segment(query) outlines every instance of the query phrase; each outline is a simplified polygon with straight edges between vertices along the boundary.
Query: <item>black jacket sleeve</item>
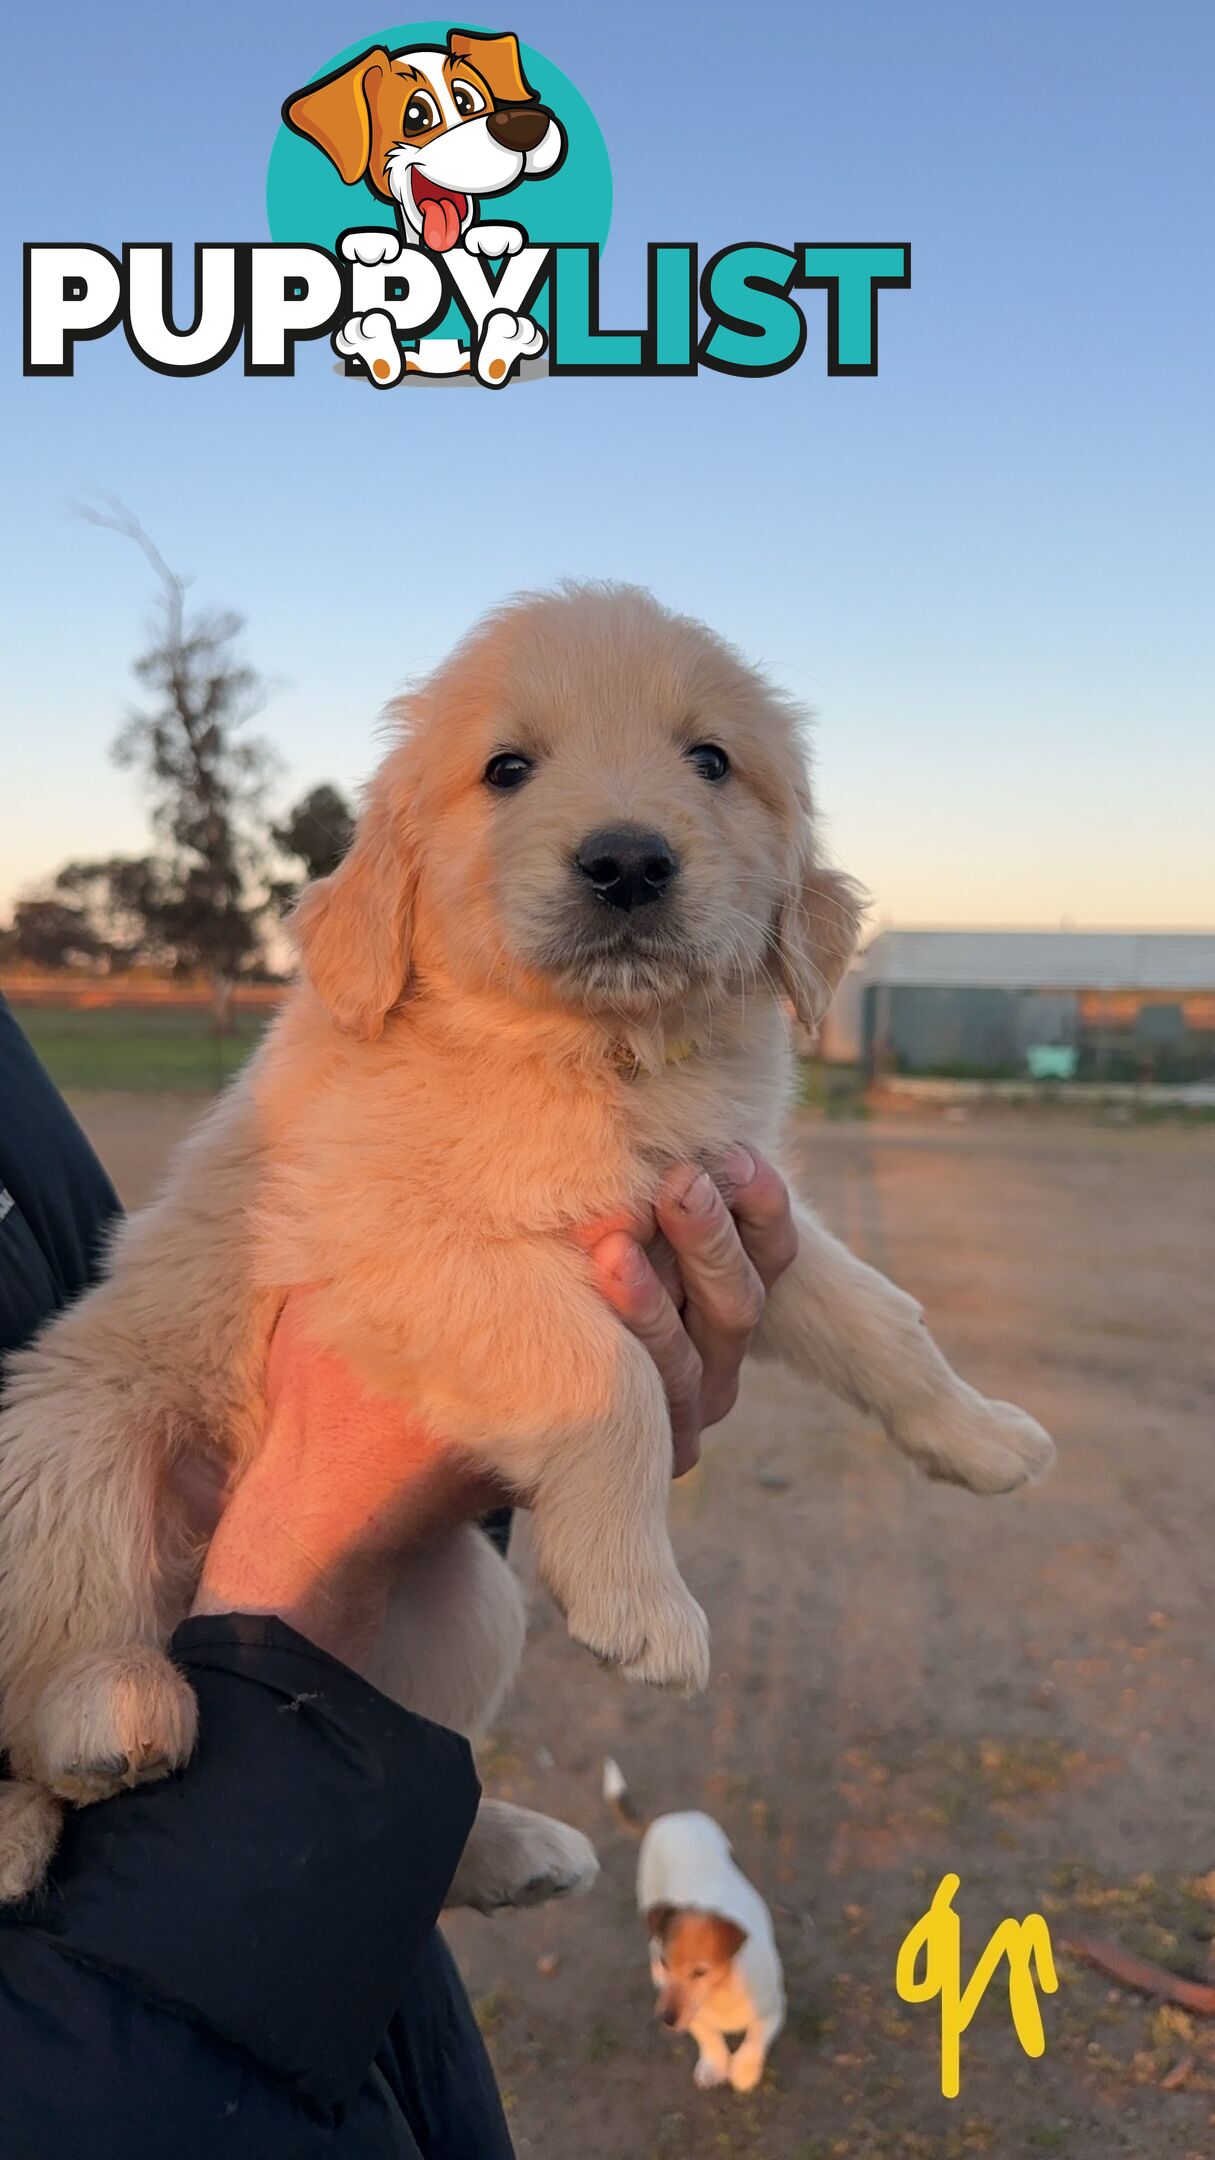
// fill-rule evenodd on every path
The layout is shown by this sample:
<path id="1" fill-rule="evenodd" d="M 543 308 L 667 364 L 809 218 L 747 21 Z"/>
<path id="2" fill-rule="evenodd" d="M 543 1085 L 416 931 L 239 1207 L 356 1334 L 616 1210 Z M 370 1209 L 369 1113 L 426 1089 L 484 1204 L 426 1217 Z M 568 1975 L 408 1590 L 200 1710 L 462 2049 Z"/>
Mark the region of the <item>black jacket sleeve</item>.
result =
<path id="1" fill-rule="evenodd" d="M 0 995 L 0 1367 L 6 1351 L 20 1347 L 52 1313 L 74 1300 L 95 1278 L 109 1229 L 119 1213 L 118 1197 L 86 1137 L 41 1064 L 6 1003 Z"/>
<path id="2" fill-rule="evenodd" d="M 476 1810 L 478 1787 L 465 1741 L 401 1710 L 280 1622 L 234 1617 L 186 1622 L 172 1646 L 201 1699 L 201 1737 L 196 1757 L 181 1776 L 71 1815 L 45 1892 L 18 1908 L 0 1908 L 0 2153 L 4 2160 L 377 2160 L 511 2160 L 511 2144 L 487 2056 L 453 1963 L 434 1921 Z M 0 1360 L 92 1281 L 119 1202 L 87 1141 L 0 997 Z"/>
<path id="3" fill-rule="evenodd" d="M 193 2160 L 285 2160 L 289 2154 L 448 2155 L 464 2160 L 508 2160 L 510 2145 L 484 2056 L 449 2013 L 463 2001 L 433 1926 L 476 1810 L 479 1789 L 466 1741 L 403 1711 L 277 1620 L 236 1617 L 186 1621 L 172 1647 L 200 1696 L 200 1748 L 186 1772 L 72 1815 L 48 1885 L 38 1898 L 0 1916 L 0 2146 L 7 2160 Z M 468 2137 L 430 2142 L 427 2118 L 454 2108 L 469 2115 Z M 395 2016 L 415 1987 L 425 1996 L 437 2063 L 428 2052 L 427 2023 Z M 469 2091 L 443 2099 L 454 2043 Z"/>

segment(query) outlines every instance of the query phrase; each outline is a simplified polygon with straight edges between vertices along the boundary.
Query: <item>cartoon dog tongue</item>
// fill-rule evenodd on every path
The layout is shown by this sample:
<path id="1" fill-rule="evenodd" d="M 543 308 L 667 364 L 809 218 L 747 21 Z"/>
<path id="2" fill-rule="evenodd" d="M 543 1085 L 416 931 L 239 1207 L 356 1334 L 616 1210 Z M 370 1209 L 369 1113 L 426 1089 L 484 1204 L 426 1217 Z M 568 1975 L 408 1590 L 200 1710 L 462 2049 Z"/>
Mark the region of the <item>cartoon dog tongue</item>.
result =
<path id="1" fill-rule="evenodd" d="M 460 227 L 460 215 L 452 198 L 446 195 L 427 198 L 420 206 L 422 219 L 422 236 L 424 247 L 433 252 L 445 252 L 454 246 L 459 237 Z"/>

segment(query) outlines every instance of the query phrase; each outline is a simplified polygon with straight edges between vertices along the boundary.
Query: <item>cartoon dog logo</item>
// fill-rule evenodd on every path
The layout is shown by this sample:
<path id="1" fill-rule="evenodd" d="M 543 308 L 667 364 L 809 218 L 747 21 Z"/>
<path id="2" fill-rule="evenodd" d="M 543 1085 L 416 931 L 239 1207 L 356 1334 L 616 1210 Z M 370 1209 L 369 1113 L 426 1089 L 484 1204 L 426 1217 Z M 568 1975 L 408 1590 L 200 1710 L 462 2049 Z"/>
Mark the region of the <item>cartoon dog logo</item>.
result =
<path id="1" fill-rule="evenodd" d="M 286 125 L 322 149 L 347 185 L 362 183 L 396 210 L 398 234 L 379 228 L 345 234 L 341 246 L 348 260 L 371 265 L 391 263 L 411 244 L 440 256 L 458 247 L 488 259 L 516 254 L 528 237 L 517 224 L 481 221 L 480 201 L 556 171 L 567 153 L 565 132 L 525 77 L 517 37 L 452 29 L 444 47 L 423 46 L 392 52 L 377 46 L 289 98 L 282 109 Z M 528 318 L 500 308 L 488 317 L 478 344 L 475 369 L 481 380 L 499 388 L 522 359 L 543 351 L 545 334 Z M 373 382 L 387 388 L 401 374 L 401 357 L 389 315 L 377 310 L 349 320 L 333 339 L 338 352 L 362 359 Z M 433 372 L 453 372 L 450 353 L 441 353 Z"/>

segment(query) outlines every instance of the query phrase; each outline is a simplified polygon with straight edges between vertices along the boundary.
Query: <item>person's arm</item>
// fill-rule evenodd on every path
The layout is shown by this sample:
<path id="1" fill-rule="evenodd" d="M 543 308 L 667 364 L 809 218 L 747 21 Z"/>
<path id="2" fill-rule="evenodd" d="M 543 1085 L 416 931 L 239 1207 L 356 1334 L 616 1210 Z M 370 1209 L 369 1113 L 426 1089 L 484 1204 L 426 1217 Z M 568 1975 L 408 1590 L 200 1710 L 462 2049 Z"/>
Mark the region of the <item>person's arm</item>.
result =
<path id="1" fill-rule="evenodd" d="M 402 1711 L 279 1619 L 217 1616 L 186 1621 L 172 1649 L 200 1696 L 202 1740 L 186 1774 L 71 1815 L 48 1889 L 33 1909 L 11 1909 L 0 1929 L 0 2147 L 8 2160 L 167 2160 L 237 2160 L 327 2151 L 334 2122 L 375 2106 L 364 2085 L 387 2026 L 414 1982 L 433 1987 L 431 1932 L 477 1805 L 478 1785 L 465 1741 Z M 468 2154 L 504 2160 L 510 2145 L 492 2116 Z M 367 2150 L 412 2152 L 383 2131 Z"/>
<path id="2" fill-rule="evenodd" d="M 178 1629 L 170 1649 L 199 1696 L 200 1745 L 182 1775 L 70 1814 L 48 1886 L 0 1931 L 0 1985 L 34 1997 L 80 1997 L 93 2097 L 123 2120 L 132 2065 L 112 2037 L 127 2016 L 163 2021 L 144 2044 L 181 2056 L 181 2021 L 211 2052 L 189 2075 L 175 2120 L 209 2104 L 219 2058 L 247 2067 L 285 2105 L 326 2118 L 352 2105 L 432 1932 L 475 1814 L 480 1792 L 467 1741 L 394 1705 L 354 1671 L 375 1616 L 353 1589 L 370 1579 L 372 1553 L 387 1571 L 443 1522 L 476 1511 L 480 1496 L 458 1465 L 399 1408 L 364 1395 L 347 1372 L 308 1341 L 301 1302 L 289 1303 L 271 1349 L 266 1430 L 257 1468 L 235 1491 L 210 1546 L 193 1616 Z M 0 2059 L 20 2052 L 0 1995 Z M 267 1509 L 265 1470 L 276 1497 Z"/>
<path id="3" fill-rule="evenodd" d="M 200 1697 L 200 1749 L 183 1774 L 73 1815 L 46 1895 L 0 1922 L 0 2149 L 19 2160 L 216 2155 L 255 2159 L 310 2150 L 311 2127 L 372 2103 L 365 2077 L 379 2040 L 415 1969 L 436 1987 L 430 1933 L 474 1814 L 479 1790 L 465 1741 L 397 1708 L 350 1670 L 364 1651 L 404 1548 L 449 1519 L 479 1516 L 492 1496 L 404 1412 L 370 1397 L 307 1339 L 305 1295 L 292 1295 L 271 1351 L 268 1436 L 255 1465 L 230 1498 L 208 1553 L 195 1610 L 172 1644 Z M 669 1191 L 669 1235 L 684 1274 L 686 1327 L 718 1326 L 740 1357 L 755 1300 L 751 1266 L 718 1198 L 699 1216 Z M 620 1233 L 595 1260 L 604 1293 L 649 1345 L 669 1387 L 686 1389 L 681 1327 L 666 1290 Z M 498 2160 L 510 2151 L 499 2123 L 484 2126 L 476 2160 Z"/>
<path id="4" fill-rule="evenodd" d="M 41 2047 L 47 2013 L 64 1998 L 77 2003 L 85 2052 L 75 2073 L 103 2110 L 124 2111 L 123 2085 L 140 2067 L 125 2056 L 124 2031 L 160 2020 L 156 2049 L 181 2056 L 179 2021 L 303 2110 L 325 2117 L 353 2102 L 436 1920 L 475 1813 L 480 1790 L 466 1741 L 403 1711 L 279 1618 L 230 1614 L 189 1619 L 175 1634 L 171 1651 L 200 1697 L 200 1743 L 190 1767 L 178 1777 L 70 1814 L 49 1884 L 38 1900 L 10 1911 L 0 1934 L 0 2111 L 13 2108 L 12 2068 Z M 235 2096 L 248 2078 L 233 2068 L 218 2080 Z M 174 2121 L 190 2118 L 199 2098 L 184 2091 Z M 43 2085 L 46 2063 L 32 2077 L 31 2107 Z M 201 2089 L 217 2086 L 209 2066 Z M 0 2137 L 6 2155 L 23 2149 Z"/>

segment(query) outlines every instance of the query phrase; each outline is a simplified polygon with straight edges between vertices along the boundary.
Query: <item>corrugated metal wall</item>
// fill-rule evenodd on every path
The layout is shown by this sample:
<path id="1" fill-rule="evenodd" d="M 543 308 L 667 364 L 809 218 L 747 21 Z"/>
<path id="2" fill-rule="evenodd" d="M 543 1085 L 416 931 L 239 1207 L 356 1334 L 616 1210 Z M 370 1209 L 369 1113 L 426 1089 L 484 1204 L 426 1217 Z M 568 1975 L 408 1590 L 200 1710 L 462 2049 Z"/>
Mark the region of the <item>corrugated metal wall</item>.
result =
<path id="1" fill-rule="evenodd" d="M 1117 1016 L 1075 992 L 871 983 L 865 990 L 863 1004 L 863 1058 L 870 1068 L 892 1072 L 1021 1078 L 1027 1074 L 1027 1049 L 1040 1045 L 1073 1046 L 1079 1052 L 1078 1075 L 1081 1079 L 1182 1081 L 1215 1078 L 1215 1035 L 1205 1001 L 1128 993 L 1119 998 Z"/>

